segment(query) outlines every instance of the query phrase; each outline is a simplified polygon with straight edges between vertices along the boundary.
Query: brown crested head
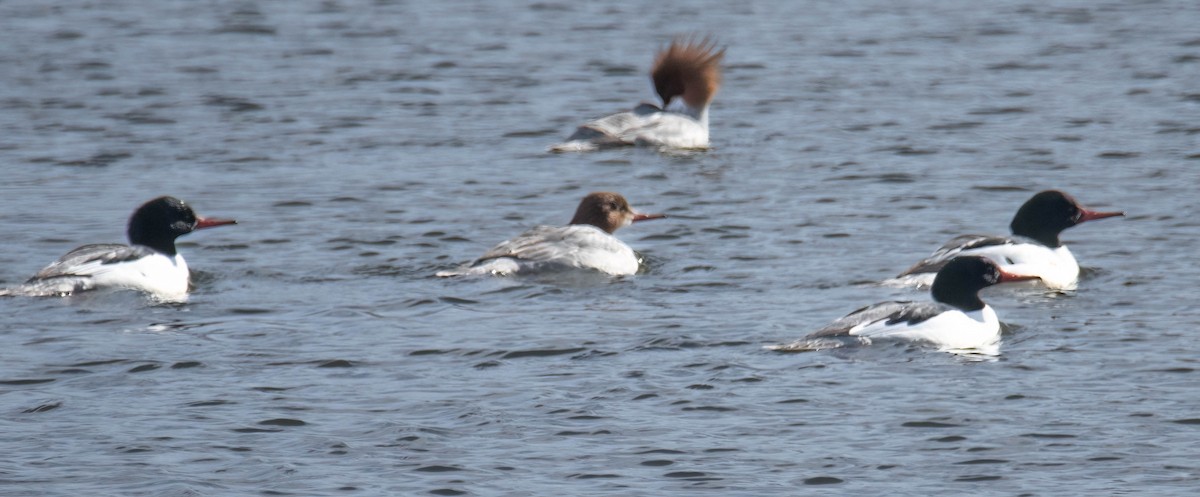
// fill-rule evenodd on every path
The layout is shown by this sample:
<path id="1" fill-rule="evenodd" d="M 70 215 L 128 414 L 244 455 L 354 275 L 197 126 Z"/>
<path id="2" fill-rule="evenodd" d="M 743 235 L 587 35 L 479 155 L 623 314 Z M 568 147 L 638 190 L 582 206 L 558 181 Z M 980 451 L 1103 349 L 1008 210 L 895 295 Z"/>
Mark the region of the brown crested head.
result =
<path id="1" fill-rule="evenodd" d="M 570 224 L 585 224 L 594 226 L 610 234 L 621 228 L 634 222 L 666 217 L 661 214 L 642 214 L 633 210 L 622 195 L 612 192 L 594 192 L 589 194 L 582 199 Z"/>
<path id="2" fill-rule="evenodd" d="M 666 108 L 674 97 L 678 96 L 691 108 L 701 108 L 711 102 L 720 85 L 721 79 L 720 64 L 725 52 L 724 48 L 718 49 L 716 42 L 707 36 L 701 39 L 687 38 L 675 38 L 668 47 L 657 54 L 651 73 L 656 92 L 663 101 L 663 108 Z"/>

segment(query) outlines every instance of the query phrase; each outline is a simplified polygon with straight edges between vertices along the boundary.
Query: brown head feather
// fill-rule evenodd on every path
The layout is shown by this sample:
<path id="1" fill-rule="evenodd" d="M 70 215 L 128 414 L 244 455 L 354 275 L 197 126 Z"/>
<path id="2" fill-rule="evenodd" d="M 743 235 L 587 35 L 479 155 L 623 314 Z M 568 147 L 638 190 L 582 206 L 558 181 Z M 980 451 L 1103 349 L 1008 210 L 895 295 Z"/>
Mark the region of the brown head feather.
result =
<path id="1" fill-rule="evenodd" d="M 721 77 L 720 64 L 725 52 L 724 48 L 718 49 L 715 41 L 707 37 L 700 39 L 675 38 L 668 47 L 657 54 L 651 73 L 656 91 L 662 100 L 665 109 L 673 97 L 680 96 L 687 105 L 694 108 L 701 108 L 711 102 L 720 84 Z"/>
<path id="2" fill-rule="evenodd" d="M 627 218 L 632 218 L 632 210 L 624 197 L 619 194 L 611 192 L 593 192 L 582 199 L 570 224 L 588 224 L 599 228 L 611 234 L 617 229 L 628 223 Z"/>
<path id="3" fill-rule="evenodd" d="M 594 226 L 601 229 L 610 234 L 622 227 L 634 222 L 646 220 L 664 218 L 663 214 L 641 214 L 632 209 L 624 197 L 617 193 L 611 192 L 594 192 L 589 194 L 582 199 L 570 224 L 585 224 Z"/>

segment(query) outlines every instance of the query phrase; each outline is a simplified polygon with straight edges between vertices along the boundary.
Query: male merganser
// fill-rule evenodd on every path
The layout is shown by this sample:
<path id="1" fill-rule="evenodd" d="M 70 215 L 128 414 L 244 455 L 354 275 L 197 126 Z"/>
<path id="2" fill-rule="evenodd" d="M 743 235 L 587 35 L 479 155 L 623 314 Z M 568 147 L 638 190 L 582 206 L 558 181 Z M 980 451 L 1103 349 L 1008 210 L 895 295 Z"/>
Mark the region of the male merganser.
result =
<path id="1" fill-rule="evenodd" d="M 657 54 L 651 73 L 656 92 L 662 101 L 662 108 L 644 102 L 631 111 L 612 115 L 589 122 L 579 127 L 565 142 L 549 147 L 553 152 L 587 151 L 620 146 L 638 145 L 665 148 L 692 149 L 706 149 L 709 145 L 708 108 L 720 84 L 721 75 L 719 66 L 725 52 L 723 48 L 718 50 L 714 42 L 706 38 L 698 40 L 677 39 Z M 671 106 L 674 97 L 680 97 L 675 107 Z"/>
<path id="2" fill-rule="evenodd" d="M 868 344 L 877 339 L 893 339 L 929 343 L 947 351 L 975 351 L 994 354 L 1000 339 L 1000 325 L 995 311 L 979 298 L 978 292 L 984 288 L 1002 282 L 1036 279 L 1036 276 L 1008 273 L 988 259 L 974 256 L 963 256 L 951 259 L 938 272 L 931 288 L 933 302 L 890 301 L 863 307 L 794 343 L 766 347 L 778 351 L 804 351 L 838 347 L 852 343 Z"/>
<path id="3" fill-rule="evenodd" d="M 633 210 L 623 196 L 610 192 L 595 192 L 583 197 L 569 226 L 538 226 L 514 238 L 501 243 L 471 263 L 455 270 L 438 272 L 436 276 L 483 275 L 506 275 L 559 269 L 578 268 L 592 269 L 612 275 L 631 275 L 639 271 L 640 259 L 630 247 L 612 235 L 615 230 L 635 222 L 667 217 L 662 214 L 642 214 Z"/>
<path id="4" fill-rule="evenodd" d="M 927 258 L 919 262 L 890 281 L 904 284 L 929 285 L 936 271 L 952 258 L 959 255 L 976 255 L 990 258 L 1005 270 L 1021 274 L 1037 276 L 1048 289 L 1069 290 L 1076 288 L 1080 268 L 1072 253 L 1059 239 L 1061 232 L 1082 222 L 1124 215 L 1124 212 L 1105 212 L 1086 210 L 1069 195 L 1057 190 L 1047 190 L 1036 194 L 1019 208 L 1010 225 L 1013 236 L 962 235 L 949 241 Z"/>
<path id="5" fill-rule="evenodd" d="M 127 235 L 131 245 L 111 244 L 90 244 L 74 249 L 55 262 L 40 271 L 23 285 L 0 291 L 0 295 L 47 296 L 67 296 L 80 291 L 108 288 L 130 289 L 144 291 L 157 300 L 175 302 L 186 300 L 189 287 L 189 269 L 182 255 L 177 252 L 175 245 L 176 238 L 196 230 L 237 223 L 233 220 L 203 218 L 196 215 L 192 208 L 177 198 L 165 196 L 151 200 L 139 207 L 128 220 Z"/>

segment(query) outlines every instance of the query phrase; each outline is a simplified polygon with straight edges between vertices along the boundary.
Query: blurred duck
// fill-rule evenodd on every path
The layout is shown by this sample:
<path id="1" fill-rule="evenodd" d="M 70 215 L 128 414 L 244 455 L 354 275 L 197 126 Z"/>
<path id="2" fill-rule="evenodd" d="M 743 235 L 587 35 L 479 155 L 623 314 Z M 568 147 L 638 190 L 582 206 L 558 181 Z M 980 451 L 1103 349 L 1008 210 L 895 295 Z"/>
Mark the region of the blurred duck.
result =
<path id="1" fill-rule="evenodd" d="M 588 151 L 606 148 L 635 145 L 677 149 L 707 149 L 709 145 L 709 106 L 719 87 L 721 78 L 720 65 L 725 51 L 708 38 L 698 40 L 690 39 L 675 39 L 668 47 L 657 54 L 651 73 L 655 90 L 662 101 L 662 108 L 648 103 L 642 103 L 631 111 L 608 116 L 583 124 L 563 143 L 554 145 L 549 149 L 555 152 Z"/>

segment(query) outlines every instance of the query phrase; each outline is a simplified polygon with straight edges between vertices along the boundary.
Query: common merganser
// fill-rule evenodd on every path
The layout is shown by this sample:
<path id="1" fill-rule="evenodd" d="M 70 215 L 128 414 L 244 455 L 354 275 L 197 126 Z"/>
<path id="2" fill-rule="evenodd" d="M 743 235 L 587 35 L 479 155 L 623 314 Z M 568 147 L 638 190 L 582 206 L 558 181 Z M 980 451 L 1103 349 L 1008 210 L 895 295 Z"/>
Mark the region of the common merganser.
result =
<path id="1" fill-rule="evenodd" d="M 643 102 L 633 110 L 604 117 L 581 125 L 565 142 L 551 146 L 550 150 L 555 152 L 588 151 L 606 148 L 635 145 L 681 149 L 705 149 L 709 147 L 709 106 L 719 87 L 721 77 L 720 64 L 725 52 L 723 48 L 718 50 L 715 43 L 707 37 L 699 40 L 676 38 L 668 47 L 657 54 L 651 73 L 655 90 L 662 101 L 662 107 Z M 680 97 L 674 106 L 670 105 L 675 97 Z"/>
<path id="2" fill-rule="evenodd" d="M 175 246 L 175 239 L 196 230 L 237 223 L 233 220 L 204 218 L 196 215 L 192 208 L 177 198 L 165 196 L 151 200 L 139 207 L 128 220 L 127 235 L 131 245 L 111 244 L 92 244 L 78 247 L 43 269 L 21 286 L 0 290 L 0 295 L 45 296 L 66 296 L 88 290 L 110 288 L 139 290 L 160 301 L 181 302 L 187 299 L 190 273 L 186 262 Z"/>
<path id="3" fill-rule="evenodd" d="M 1013 236 L 962 235 L 949 241 L 928 257 L 889 281 L 900 284 L 925 286 L 930 284 L 935 273 L 952 258 L 959 255 L 977 255 L 992 259 L 1005 270 L 1021 274 L 1037 276 L 1048 289 L 1069 290 L 1076 288 L 1080 268 L 1072 253 L 1059 239 L 1061 232 L 1082 222 L 1125 215 L 1118 211 L 1110 212 L 1092 211 L 1084 208 L 1070 195 L 1058 190 L 1048 190 L 1037 193 L 1020 207 L 1010 225 Z"/>
<path id="4" fill-rule="evenodd" d="M 455 270 L 437 272 L 437 276 L 443 277 L 465 275 L 506 275 L 575 268 L 591 269 L 612 275 L 631 275 L 639 271 L 640 259 L 630 247 L 611 234 L 616 230 L 635 222 L 667 217 L 662 214 L 644 214 L 636 212 L 620 194 L 609 192 L 595 192 L 583 197 L 569 226 L 538 226 L 516 237 L 501 243 L 471 263 Z"/>
<path id="5" fill-rule="evenodd" d="M 873 340 L 890 339 L 928 343 L 947 351 L 969 351 L 995 355 L 1001 332 L 996 312 L 979 298 L 978 291 L 998 283 L 1033 279 L 1037 276 L 1008 273 L 988 259 L 974 256 L 963 256 L 951 259 L 937 273 L 931 289 L 933 302 L 892 301 L 879 303 L 859 309 L 796 342 L 766 347 L 772 350 L 793 352 L 834 348 L 849 344 L 870 344 Z"/>

